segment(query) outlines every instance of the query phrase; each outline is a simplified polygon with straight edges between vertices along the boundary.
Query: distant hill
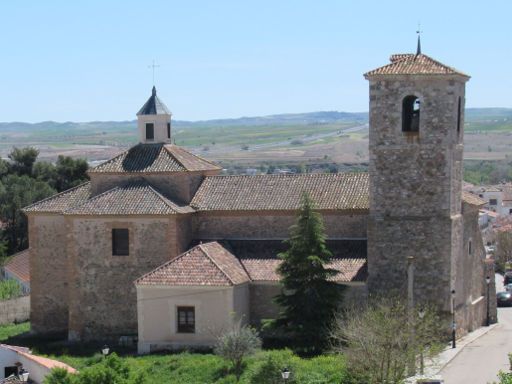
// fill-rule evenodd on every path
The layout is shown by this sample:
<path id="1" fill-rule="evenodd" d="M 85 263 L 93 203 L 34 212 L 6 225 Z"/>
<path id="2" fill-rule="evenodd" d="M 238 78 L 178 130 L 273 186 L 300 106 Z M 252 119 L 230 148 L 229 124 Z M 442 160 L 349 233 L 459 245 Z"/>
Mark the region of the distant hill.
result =
<path id="1" fill-rule="evenodd" d="M 333 111 L 319 111 L 306 113 L 281 114 L 255 117 L 247 117 L 194 121 L 173 120 L 173 126 L 180 129 L 203 127 L 256 126 L 270 126 L 322 124 L 328 124 L 348 122 L 355 122 L 366 123 L 368 119 L 368 112 L 360 112 L 356 113 Z M 47 121 L 33 124 L 21 122 L 6 122 L 0 123 L 0 134 L 7 133 L 52 132 L 62 134 L 76 134 L 81 131 L 87 131 L 91 133 L 132 131 L 136 124 L 136 120 L 130 121 L 113 121 L 71 122 L 61 122 Z M 468 108 L 466 112 L 466 122 L 493 123 L 512 120 L 512 108 Z"/>
<path id="2" fill-rule="evenodd" d="M 359 121 L 363 123 L 367 121 L 369 115 L 365 112 L 357 113 L 331 111 L 290 114 L 282 114 L 258 117 L 246 117 L 197 121 L 191 121 L 173 120 L 173 126 L 176 128 L 199 127 L 236 126 L 288 125 L 327 124 L 341 122 L 355 122 Z M 74 122 L 62 122 L 47 121 L 33 124 L 21 122 L 12 122 L 0 123 L 0 133 L 28 132 L 37 131 L 54 131 L 59 130 L 60 132 L 73 134 L 77 131 L 87 130 L 91 132 L 132 130 L 136 124 L 136 120 L 131 121 L 98 121 L 78 123 Z"/>

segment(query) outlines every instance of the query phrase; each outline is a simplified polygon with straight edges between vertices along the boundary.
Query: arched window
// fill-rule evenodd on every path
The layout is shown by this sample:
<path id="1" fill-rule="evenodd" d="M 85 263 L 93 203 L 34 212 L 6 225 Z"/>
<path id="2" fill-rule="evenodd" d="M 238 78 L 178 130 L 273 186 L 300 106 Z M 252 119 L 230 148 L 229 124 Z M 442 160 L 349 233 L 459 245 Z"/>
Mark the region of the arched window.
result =
<path id="1" fill-rule="evenodd" d="M 420 112 L 420 102 L 419 98 L 413 95 L 409 95 L 403 99 L 402 108 L 402 132 L 419 132 Z"/>

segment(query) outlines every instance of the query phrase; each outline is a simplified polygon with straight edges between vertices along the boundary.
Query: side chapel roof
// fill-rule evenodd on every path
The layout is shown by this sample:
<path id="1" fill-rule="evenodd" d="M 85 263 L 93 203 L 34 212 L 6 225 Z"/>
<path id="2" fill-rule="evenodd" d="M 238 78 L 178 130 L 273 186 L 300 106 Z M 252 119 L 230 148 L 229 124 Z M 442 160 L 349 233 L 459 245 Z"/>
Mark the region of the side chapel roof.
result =
<path id="1" fill-rule="evenodd" d="M 236 256 L 216 241 L 213 241 L 196 246 L 141 277 L 135 281 L 135 285 L 144 286 L 150 285 L 165 286 L 231 286 L 245 283 L 251 281 L 266 281 L 275 282 L 279 281 L 279 276 L 276 270 L 282 261 L 274 255 L 270 258 L 264 257 L 255 257 L 247 258 Z M 339 273 L 332 279 L 339 283 L 366 281 L 366 258 L 333 258 L 327 267 L 335 269 Z"/>

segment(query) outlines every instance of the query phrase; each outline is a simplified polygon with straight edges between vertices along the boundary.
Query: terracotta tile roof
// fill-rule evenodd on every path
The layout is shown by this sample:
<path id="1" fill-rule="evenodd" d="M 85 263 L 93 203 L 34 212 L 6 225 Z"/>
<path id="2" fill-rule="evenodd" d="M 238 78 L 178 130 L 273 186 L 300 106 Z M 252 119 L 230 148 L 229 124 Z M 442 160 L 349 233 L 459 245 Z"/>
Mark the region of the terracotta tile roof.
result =
<path id="1" fill-rule="evenodd" d="M 287 247 L 280 241 L 222 241 L 222 245 L 215 241 L 198 245 L 174 259 L 136 280 L 135 285 L 164 285 L 223 286 L 234 285 L 252 281 L 279 281 L 279 275 L 275 272 L 281 261 L 277 256 L 277 250 L 283 251 Z M 338 257 L 333 249 L 333 259 L 329 266 L 339 272 L 333 280 L 340 283 L 347 282 L 365 282 L 367 277 L 366 256 L 366 241 L 359 241 L 355 240 L 352 249 L 360 249 L 350 257 Z M 230 252 L 230 246 L 241 251 L 241 255 Z M 349 241 L 339 241 L 339 248 L 347 245 Z M 347 254 L 351 251 L 342 251 Z M 262 249 L 263 253 L 257 252 Z"/>
<path id="2" fill-rule="evenodd" d="M 50 370 L 54 368 L 61 368 L 66 369 L 70 373 L 74 373 L 78 372 L 75 369 L 68 365 L 59 361 L 40 356 L 33 355 L 28 348 L 21 347 L 3 344 L 0 344 L 0 349 L 7 349 L 16 352 L 18 355 L 23 357 L 36 363 L 41 366 L 46 368 Z"/>
<path id="3" fill-rule="evenodd" d="M 249 277 L 236 257 L 216 242 L 210 242 L 212 243 L 202 244 L 196 246 L 172 260 L 136 280 L 136 285 L 171 285 L 186 286 L 190 285 L 195 286 L 228 286 L 245 283 L 249 281 Z"/>
<path id="4" fill-rule="evenodd" d="M 153 215 L 163 215 L 187 213 L 195 212 L 188 206 L 180 206 L 165 197 L 145 181 L 142 180 L 137 182 L 132 182 L 124 186 L 119 186 L 93 197 L 79 205 L 67 210 L 63 213 L 71 215 L 142 215 L 146 214 Z"/>
<path id="5" fill-rule="evenodd" d="M 139 144 L 107 161 L 89 170 L 88 173 L 152 173 L 197 171 L 220 170 L 220 167 L 175 145 L 159 143 L 160 144 Z"/>
<path id="6" fill-rule="evenodd" d="M 486 201 L 482 199 L 478 196 L 472 193 L 466 191 L 462 191 L 462 201 L 465 203 L 472 205 L 481 206 L 487 203 L 486 202 Z"/>
<path id="7" fill-rule="evenodd" d="M 345 259 L 336 259 L 326 265 L 327 267 L 337 270 L 338 274 L 334 277 L 333 281 L 340 283 L 355 282 L 362 282 L 366 281 L 367 274 L 366 267 L 366 259 L 360 259 L 349 258 Z M 252 281 L 279 281 L 279 275 L 276 271 L 282 260 L 275 258 L 277 259 L 242 259 L 241 261 L 250 276 Z"/>
<path id="8" fill-rule="evenodd" d="M 8 259 L 7 263 L 3 266 L 4 270 L 15 276 L 20 280 L 24 282 L 30 282 L 30 268 L 29 264 L 30 258 L 29 249 L 17 253 Z"/>
<path id="9" fill-rule="evenodd" d="M 382 75 L 457 75 L 469 78 L 469 76 L 453 68 L 443 64 L 436 60 L 424 54 L 395 54 L 390 57 L 391 63 L 368 72 L 364 75 L 367 79 L 373 76 Z"/>
<path id="10" fill-rule="evenodd" d="M 90 182 L 88 182 L 60 193 L 43 200 L 37 202 L 27 207 L 23 208 L 23 212 L 28 213 L 36 212 L 51 213 L 61 213 L 69 209 L 84 203 L 90 196 Z"/>
<path id="11" fill-rule="evenodd" d="M 239 258 L 249 275 L 253 281 L 279 281 L 278 274 L 275 272 L 281 261 L 276 255 L 287 250 L 287 246 L 282 240 L 224 240 L 219 242 Z M 367 274 L 366 260 L 367 254 L 367 240 L 327 240 L 326 244 L 332 255 L 332 261 L 328 267 L 338 270 L 339 274 L 335 277 L 335 281 L 340 283 L 345 282 L 366 282 Z"/>
<path id="12" fill-rule="evenodd" d="M 295 210 L 299 208 L 302 192 L 308 192 L 319 210 L 367 210 L 369 205 L 368 198 L 368 173 L 339 173 L 337 174 L 317 174 L 234 176 L 214 176 L 206 177 L 194 197 L 190 205 L 198 211 L 216 211 L 279 210 Z"/>

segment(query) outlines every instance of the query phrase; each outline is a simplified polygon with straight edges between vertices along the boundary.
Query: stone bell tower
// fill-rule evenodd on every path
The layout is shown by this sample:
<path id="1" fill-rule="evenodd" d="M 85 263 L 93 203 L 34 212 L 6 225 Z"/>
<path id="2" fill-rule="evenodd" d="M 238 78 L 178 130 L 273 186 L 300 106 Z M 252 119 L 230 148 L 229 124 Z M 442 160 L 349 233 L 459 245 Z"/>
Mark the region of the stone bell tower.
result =
<path id="1" fill-rule="evenodd" d="M 152 89 L 152 94 L 150 97 L 137 114 L 138 122 L 139 142 L 144 144 L 151 143 L 171 143 L 171 113 L 163 102 L 158 98 L 155 86 Z"/>
<path id="2" fill-rule="evenodd" d="M 423 54 L 419 46 L 417 54 L 396 54 L 391 56 L 389 64 L 366 73 L 365 77 L 369 82 L 370 104 L 370 132 L 369 136 L 370 166 L 370 207 L 368 231 L 368 247 L 369 291 L 376 293 L 394 290 L 407 291 L 407 265 L 409 257 L 414 257 L 414 296 L 416 303 L 429 302 L 437 305 L 444 310 L 450 310 L 450 293 L 454 286 L 456 277 L 454 262 L 462 251 L 463 225 L 461 211 L 461 196 L 465 84 L 469 80 L 468 76 Z"/>

